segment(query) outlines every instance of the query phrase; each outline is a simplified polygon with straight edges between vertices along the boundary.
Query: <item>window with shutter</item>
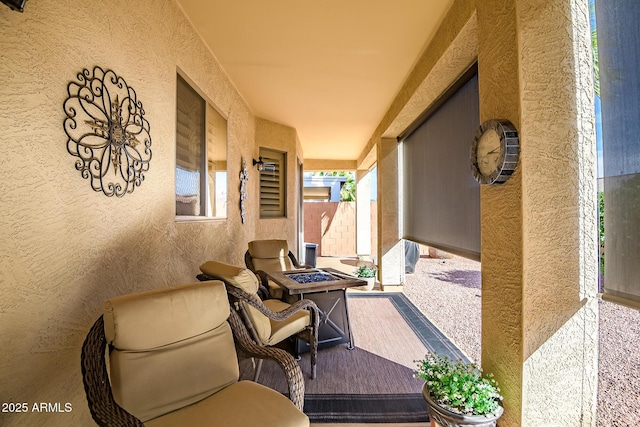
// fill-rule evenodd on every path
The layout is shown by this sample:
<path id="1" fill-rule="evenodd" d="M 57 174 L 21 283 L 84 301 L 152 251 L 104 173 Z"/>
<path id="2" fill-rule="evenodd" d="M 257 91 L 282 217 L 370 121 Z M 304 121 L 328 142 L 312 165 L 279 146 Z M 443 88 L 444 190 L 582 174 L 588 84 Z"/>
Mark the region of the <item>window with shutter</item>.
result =
<path id="1" fill-rule="evenodd" d="M 263 148 L 260 148 L 260 155 L 264 162 L 264 166 L 260 173 L 260 217 L 265 218 L 286 217 L 286 153 Z"/>
<path id="2" fill-rule="evenodd" d="M 176 216 L 181 219 L 226 218 L 227 190 L 226 156 L 227 148 L 227 120 L 217 111 L 182 77 L 178 74 L 177 79 L 176 120 L 176 177 L 175 186 Z"/>

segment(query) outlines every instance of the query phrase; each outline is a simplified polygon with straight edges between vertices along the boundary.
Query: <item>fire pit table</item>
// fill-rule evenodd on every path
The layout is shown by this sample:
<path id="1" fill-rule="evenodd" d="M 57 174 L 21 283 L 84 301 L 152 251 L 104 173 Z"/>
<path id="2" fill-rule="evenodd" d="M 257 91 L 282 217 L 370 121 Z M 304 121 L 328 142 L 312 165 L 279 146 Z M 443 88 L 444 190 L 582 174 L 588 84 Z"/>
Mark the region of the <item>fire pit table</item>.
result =
<path id="1" fill-rule="evenodd" d="M 350 325 L 346 293 L 346 288 L 366 285 L 366 281 L 351 276 L 332 268 L 312 269 L 266 273 L 270 279 L 281 286 L 286 291 L 283 299 L 287 302 L 292 303 L 304 298 L 312 300 L 317 303 L 320 313 L 320 325 L 318 331 L 318 348 L 345 343 L 350 350 L 354 348 L 354 342 Z M 301 340 L 297 340 L 295 346 L 296 353 L 308 351 L 308 344 Z"/>

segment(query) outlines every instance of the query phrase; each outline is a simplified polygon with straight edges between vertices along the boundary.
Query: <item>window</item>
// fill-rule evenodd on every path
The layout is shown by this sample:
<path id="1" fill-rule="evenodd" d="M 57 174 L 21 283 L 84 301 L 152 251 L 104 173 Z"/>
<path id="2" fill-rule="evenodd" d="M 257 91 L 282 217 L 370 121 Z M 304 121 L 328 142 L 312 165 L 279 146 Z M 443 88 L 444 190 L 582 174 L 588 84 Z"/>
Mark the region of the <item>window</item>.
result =
<path id="1" fill-rule="evenodd" d="M 226 218 L 227 190 L 226 154 L 227 150 L 227 120 L 179 75 L 177 79 L 176 144 L 176 182 L 175 186 L 176 216 L 185 219 L 212 218 Z"/>
<path id="2" fill-rule="evenodd" d="M 260 218 L 274 218 L 286 216 L 286 153 L 276 151 L 264 148 L 260 148 L 260 156 L 264 162 L 264 166 L 260 172 Z"/>

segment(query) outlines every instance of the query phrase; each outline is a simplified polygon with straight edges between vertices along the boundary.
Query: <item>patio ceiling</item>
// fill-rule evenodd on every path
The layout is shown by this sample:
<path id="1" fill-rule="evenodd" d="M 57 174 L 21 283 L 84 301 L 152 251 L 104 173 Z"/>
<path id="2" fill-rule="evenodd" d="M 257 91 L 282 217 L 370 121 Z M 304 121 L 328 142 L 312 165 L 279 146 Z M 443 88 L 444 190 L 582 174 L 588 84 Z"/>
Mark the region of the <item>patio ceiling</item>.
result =
<path id="1" fill-rule="evenodd" d="M 190 20 L 256 116 L 296 128 L 303 148 L 305 159 L 354 160 L 358 158 L 412 68 L 432 37 L 453 1 L 449 0 L 237 0 L 177 0 Z"/>

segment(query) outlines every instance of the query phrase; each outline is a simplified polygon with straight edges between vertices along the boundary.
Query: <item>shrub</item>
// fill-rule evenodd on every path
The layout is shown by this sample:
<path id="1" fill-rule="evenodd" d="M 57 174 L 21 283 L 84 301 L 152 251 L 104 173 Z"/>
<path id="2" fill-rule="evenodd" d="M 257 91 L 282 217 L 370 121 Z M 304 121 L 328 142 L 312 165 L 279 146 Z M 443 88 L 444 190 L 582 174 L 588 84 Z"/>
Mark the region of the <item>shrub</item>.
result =
<path id="1" fill-rule="evenodd" d="M 502 399 L 496 382 L 491 374 L 483 376 L 480 368 L 471 363 L 464 363 L 461 359 L 454 363 L 449 358 L 437 355 L 427 355 L 425 359 L 417 361 L 418 367 L 415 376 L 424 380 L 431 398 L 442 407 L 453 412 L 465 415 L 483 415 L 496 413 Z"/>
<path id="2" fill-rule="evenodd" d="M 376 269 L 373 267 L 365 265 L 359 267 L 355 270 L 355 274 L 357 277 L 368 278 L 372 278 L 376 276 Z"/>

